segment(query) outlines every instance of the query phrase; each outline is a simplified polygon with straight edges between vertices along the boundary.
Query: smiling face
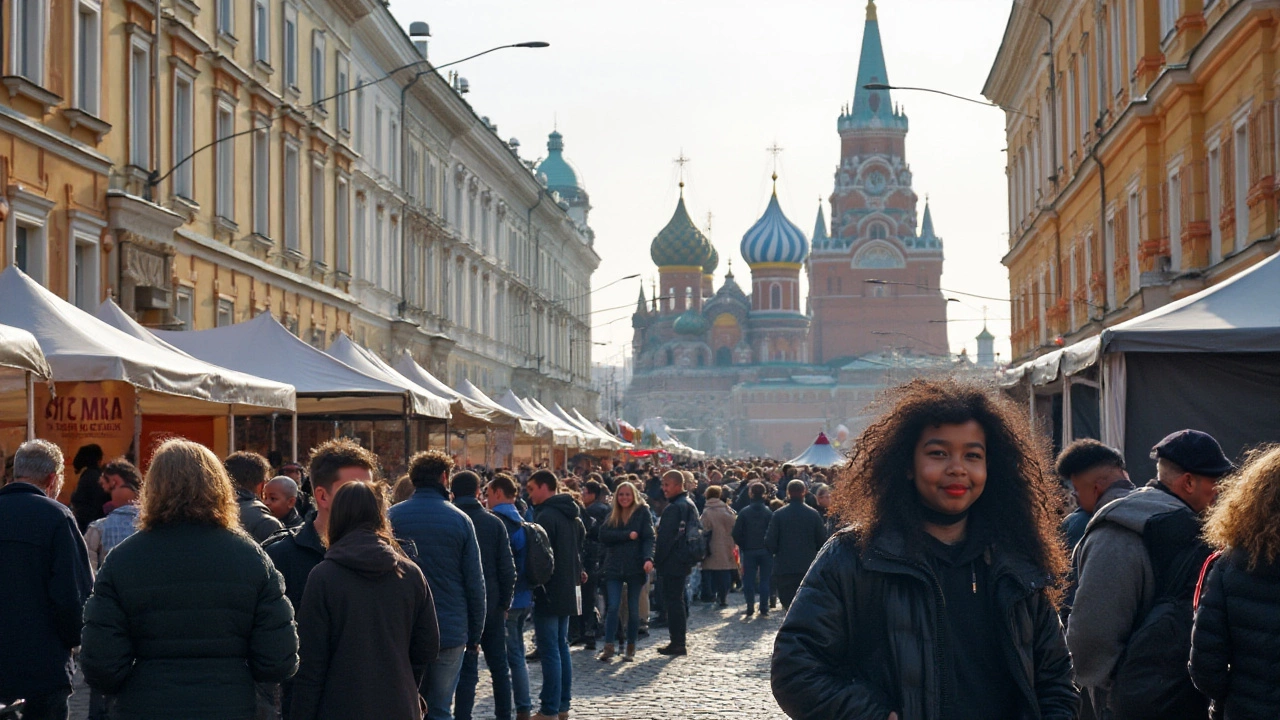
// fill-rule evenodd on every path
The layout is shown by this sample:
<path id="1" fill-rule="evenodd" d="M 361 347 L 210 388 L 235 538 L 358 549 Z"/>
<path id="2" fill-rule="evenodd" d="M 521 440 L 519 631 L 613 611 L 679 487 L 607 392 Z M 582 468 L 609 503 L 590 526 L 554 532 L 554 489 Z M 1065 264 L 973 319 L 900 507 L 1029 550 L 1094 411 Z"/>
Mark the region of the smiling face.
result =
<path id="1" fill-rule="evenodd" d="M 616 493 L 617 503 L 620 508 L 626 509 L 632 506 L 635 501 L 634 491 L 629 487 L 623 486 L 618 489 Z"/>
<path id="2" fill-rule="evenodd" d="M 957 515 L 968 510 L 983 492 L 987 475 L 985 431 L 975 419 L 961 424 L 950 424 L 928 427 L 922 432 L 915 449 L 912 479 L 924 504 L 931 509 L 949 515 Z"/>

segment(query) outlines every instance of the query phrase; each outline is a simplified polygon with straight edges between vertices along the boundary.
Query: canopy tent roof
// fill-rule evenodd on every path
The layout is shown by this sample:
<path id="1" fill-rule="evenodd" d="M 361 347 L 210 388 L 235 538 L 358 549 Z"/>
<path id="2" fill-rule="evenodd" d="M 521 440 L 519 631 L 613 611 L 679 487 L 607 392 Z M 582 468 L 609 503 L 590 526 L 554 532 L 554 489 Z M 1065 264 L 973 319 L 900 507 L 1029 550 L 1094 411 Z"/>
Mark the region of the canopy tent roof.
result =
<path id="1" fill-rule="evenodd" d="M 646 419 L 637 426 L 642 438 L 647 434 L 652 434 L 663 448 L 674 454 L 700 458 L 706 454 L 686 445 L 673 435 L 670 427 L 662 417 L 658 416 Z"/>
<path id="2" fill-rule="evenodd" d="M 1101 353 L 1126 352 L 1195 352 L 1228 353 L 1274 352 L 1280 347 L 1280 306 L 1277 302 L 1277 290 L 1280 286 L 1280 254 L 1276 254 L 1223 282 L 1101 331 Z"/>
<path id="3" fill-rule="evenodd" d="M 505 410 L 488 407 L 462 395 L 446 385 L 417 363 L 408 350 L 404 350 L 396 362 L 393 369 L 400 375 L 446 400 L 450 404 L 452 415 L 452 427 L 456 429 L 479 429 L 498 424 L 507 425 L 517 422 L 516 418 Z"/>
<path id="4" fill-rule="evenodd" d="M 594 444 L 600 449 L 617 450 L 632 447 L 629 443 L 624 442 L 597 427 L 578 413 L 576 408 L 568 412 L 557 403 L 553 403 L 551 410 L 553 414 L 581 432 L 589 445 Z"/>
<path id="5" fill-rule="evenodd" d="M 832 446 L 824 432 L 820 432 L 814 442 L 804 453 L 787 462 L 792 465 L 804 465 L 827 468 L 847 463 L 847 458 Z"/>
<path id="6" fill-rule="evenodd" d="M 520 433 L 529 436 L 537 436 L 542 432 L 539 425 L 536 421 L 526 418 L 504 407 L 487 395 L 467 379 L 463 377 L 456 391 L 460 396 L 484 407 L 489 408 L 510 418 L 517 423 Z"/>
<path id="7" fill-rule="evenodd" d="M 0 322 L 29 331 L 37 341 L 57 381 L 120 381 L 136 387 L 142 412 L 149 414 L 214 415 L 291 411 L 296 403 L 294 389 L 288 385 L 234 372 L 145 342 L 121 331 L 51 293 L 13 265 L 0 273 Z"/>
<path id="8" fill-rule="evenodd" d="M 95 313 L 95 317 L 111 326 L 144 342 L 155 347 L 181 354 L 188 357 L 193 357 L 183 351 L 159 338 L 149 329 L 138 323 L 113 301 L 109 298 L 100 303 Z"/>
<path id="9" fill-rule="evenodd" d="M 601 443 L 595 438 L 588 436 L 575 426 L 559 417 L 544 406 L 537 399 L 530 397 L 524 399 L 525 405 L 533 410 L 537 416 L 544 418 L 546 422 L 558 425 L 572 434 L 572 442 L 575 447 L 593 449 L 598 449 Z"/>
<path id="10" fill-rule="evenodd" d="M 15 371 L 19 375 L 30 373 L 43 380 L 52 378 L 52 371 L 35 336 L 26 330 L 5 325 L 0 325 L 0 373 L 9 374 L 4 371 Z"/>
<path id="11" fill-rule="evenodd" d="M 445 419 L 450 417 L 450 400 L 441 397 L 422 387 L 392 368 L 369 350 L 358 345 L 341 331 L 328 349 L 326 353 L 369 376 L 403 388 L 412 400 L 412 414 L 419 416 Z"/>
<path id="12" fill-rule="evenodd" d="M 527 404 L 509 389 L 498 401 L 500 405 L 523 418 L 537 423 L 540 429 L 539 435 L 551 434 L 552 443 L 556 445 L 579 445 L 579 434 L 554 418 L 544 416 L 541 412 Z"/>
<path id="13" fill-rule="evenodd" d="M 399 415 L 404 413 L 408 396 L 405 389 L 363 373 L 300 340 L 266 311 L 251 320 L 224 327 L 198 331 L 153 331 L 157 337 L 202 360 L 292 385 L 297 389 L 298 400 L 297 409 L 300 414 L 376 414 Z"/>
<path id="14" fill-rule="evenodd" d="M 617 449 L 626 449 L 634 447 L 633 444 L 616 436 L 603 427 L 598 423 L 593 423 L 574 407 L 570 412 L 581 424 L 593 429 L 598 433 L 618 444 Z"/>

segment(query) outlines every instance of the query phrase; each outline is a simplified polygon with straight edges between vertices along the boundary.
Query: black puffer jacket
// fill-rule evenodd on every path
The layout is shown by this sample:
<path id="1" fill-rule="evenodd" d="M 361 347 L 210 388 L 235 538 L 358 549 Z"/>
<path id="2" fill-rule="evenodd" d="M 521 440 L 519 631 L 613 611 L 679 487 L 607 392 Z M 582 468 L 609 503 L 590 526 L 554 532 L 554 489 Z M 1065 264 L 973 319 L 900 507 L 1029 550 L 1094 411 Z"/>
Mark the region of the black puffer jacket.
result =
<path id="1" fill-rule="evenodd" d="M 739 548 L 743 552 L 766 549 L 766 535 L 774 511 L 761 499 L 753 502 L 740 510 L 735 521 L 733 532 L 734 539 Z"/>
<path id="2" fill-rule="evenodd" d="M 1213 700 L 1215 709 L 1227 720 L 1273 719 L 1280 716 L 1280 562 L 1260 564 L 1249 572 L 1247 555 L 1240 551 L 1228 551 L 1216 562 L 1206 577 L 1192 635 L 1190 670 L 1195 685 Z"/>
<path id="3" fill-rule="evenodd" d="M 555 494 L 534 509 L 536 522 L 544 528 L 552 545 L 554 557 L 554 569 L 550 582 L 533 590 L 535 615 L 572 616 L 578 614 L 577 599 L 574 588 L 580 585 L 580 575 L 583 570 L 581 553 L 586 531 L 580 516 L 580 507 L 570 494 Z"/>
<path id="4" fill-rule="evenodd" d="M 604 550 L 602 572 L 603 578 L 616 580 L 629 578 L 644 574 L 644 561 L 653 561 L 655 537 L 651 514 L 648 506 L 637 506 L 627 523 L 620 527 L 611 527 L 603 523 L 599 529 L 599 537 Z M 638 533 L 638 539 L 633 540 L 629 537 L 631 532 Z"/>
<path id="5" fill-rule="evenodd" d="M 943 678 L 939 631 L 944 622 L 929 562 L 908 552 L 903 536 L 885 532 L 864 555 L 859 551 L 856 536 L 846 530 L 828 542 L 815 560 L 775 640 L 771 671 L 772 692 L 787 715 L 797 720 L 883 720 L 895 711 L 902 720 L 938 720 L 947 688 Z M 1028 562 L 992 546 L 984 554 L 988 576 L 994 579 L 997 605 L 1008 620 L 1005 629 L 1013 643 L 1006 658 L 1021 695 L 1019 720 L 1065 720 L 1076 717 L 1078 699 L 1071 682 L 1071 664 L 1055 609 L 1043 592 L 1046 575 Z"/>

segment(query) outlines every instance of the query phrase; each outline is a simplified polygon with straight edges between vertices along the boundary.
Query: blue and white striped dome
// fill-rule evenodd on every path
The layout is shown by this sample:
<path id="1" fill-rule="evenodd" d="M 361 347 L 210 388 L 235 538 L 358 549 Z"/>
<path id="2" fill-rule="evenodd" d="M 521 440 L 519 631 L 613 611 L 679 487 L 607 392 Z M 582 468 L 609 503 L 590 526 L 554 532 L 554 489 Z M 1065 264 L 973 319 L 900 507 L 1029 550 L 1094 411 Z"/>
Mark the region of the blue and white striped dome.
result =
<path id="1" fill-rule="evenodd" d="M 808 257 L 810 246 L 804 232 L 788 220 L 782 211 L 775 191 L 766 210 L 760 219 L 744 234 L 740 247 L 741 254 L 750 266 L 767 263 L 801 264 Z"/>

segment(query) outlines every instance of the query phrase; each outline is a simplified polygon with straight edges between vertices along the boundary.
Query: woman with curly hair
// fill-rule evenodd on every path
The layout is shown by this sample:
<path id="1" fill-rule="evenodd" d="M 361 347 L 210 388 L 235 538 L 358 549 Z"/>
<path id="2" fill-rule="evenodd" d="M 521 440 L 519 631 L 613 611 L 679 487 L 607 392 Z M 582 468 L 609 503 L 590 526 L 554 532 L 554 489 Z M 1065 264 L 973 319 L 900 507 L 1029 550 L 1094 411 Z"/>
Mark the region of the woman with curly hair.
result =
<path id="1" fill-rule="evenodd" d="M 81 663 L 89 687 L 116 698 L 111 718 L 196 718 L 250 720 L 255 716 L 255 683 L 281 683 L 297 669 L 298 640 L 282 577 L 258 544 L 240 528 L 235 491 L 222 463 L 208 448 L 188 440 L 170 439 L 155 452 L 139 497 L 138 531 L 117 545 L 104 561 L 84 610 Z"/>
<path id="2" fill-rule="evenodd" d="M 1280 717 L 1280 520 L 1280 444 L 1254 451 L 1237 475 L 1223 482 L 1218 499 L 1206 521 L 1205 536 L 1223 552 L 1201 580 L 1201 593 L 1191 640 L 1190 672 L 1194 684 L 1212 699 L 1216 717 L 1232 720 Z"/>
<path id="3" fill-rule="evenodd" d="M 1066 562 L 1056 532 L 1061 497 L 1054 481 L 1045 473 L 1041 452 L 1017 407 L 984 387 L 955 380 L 915 380 L 889 392 L 886 411 L 860 436 L 850 461 L 837 480 L 832 506 L 848 526 L 826 545 L 809 570 L 776 638 L 771 667 L 772 690 L 782 709 L 795 719 L 845 718 L 852 720 L 958 720 L 964 718 L 1074 719 L 1079 701 L 1071 683 L 1071 666 L 1055 607 Z"/>

